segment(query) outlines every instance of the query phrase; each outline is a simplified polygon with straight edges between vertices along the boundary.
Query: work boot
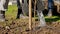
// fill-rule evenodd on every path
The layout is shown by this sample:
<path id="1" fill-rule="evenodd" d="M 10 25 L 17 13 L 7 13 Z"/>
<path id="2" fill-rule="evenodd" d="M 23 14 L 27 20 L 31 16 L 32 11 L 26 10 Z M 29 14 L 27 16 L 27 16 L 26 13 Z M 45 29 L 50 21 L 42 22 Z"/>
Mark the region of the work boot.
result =
<path id="1" fill-rule="evenodd" d="M 20 14 L 20 18 L 23 18 L 24 19 L 29 17 L 27 16 L 22 15 L 24 14 Z"/>
<path id="2" fill-rule="evenodd" d="M 48 13 L 48 17 L 51 17 L 52 15 L 52 10 L 50 9 Z"/>
<path id="3" fill-rule="evenodd" d="M 23 16 L 25 15 L 21 14 L 17 16 L 17 19 L 23 18 L 24 19 L 29 17 L 27 16 Z"/>

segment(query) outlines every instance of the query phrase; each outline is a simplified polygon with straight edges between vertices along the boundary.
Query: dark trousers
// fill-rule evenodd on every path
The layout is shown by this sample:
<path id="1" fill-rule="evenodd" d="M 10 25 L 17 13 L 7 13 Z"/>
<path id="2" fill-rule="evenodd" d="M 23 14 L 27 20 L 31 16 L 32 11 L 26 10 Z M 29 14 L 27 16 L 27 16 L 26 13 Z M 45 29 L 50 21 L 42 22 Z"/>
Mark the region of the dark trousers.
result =
<path id="1" fill-rule="evenodd" d="M 20 9 L 18 8 L 17 19 L 21 18 L 20 17 L 20 14 L 22 14 L 22 9 Z"/>
<path id="2" fill-rule="evenodd" d="M 3 14 L 3 18 L 5 18 L 5 11 L 1 11 L 1 14 Z"/>
<path id="3" fill-rule="evenodd" d="M 54 5 L 54 1 L 52 0 L 48 0 L 48 11 L 51 9 L 53 12 Z"/>

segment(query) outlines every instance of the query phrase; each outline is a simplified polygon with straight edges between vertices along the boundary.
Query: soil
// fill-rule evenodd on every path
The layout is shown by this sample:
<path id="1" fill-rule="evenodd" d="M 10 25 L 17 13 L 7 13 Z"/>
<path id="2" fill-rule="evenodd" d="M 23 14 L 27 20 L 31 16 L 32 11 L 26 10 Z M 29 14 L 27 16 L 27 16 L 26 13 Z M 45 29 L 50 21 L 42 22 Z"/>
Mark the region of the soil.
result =
<path id="1" fill-rule="evenodd" d="M 8 23 L 9 22 L 9 20 L 8 21 L 6 21 L 6 23 L 5 22 L 4 23 L 1 23 L 1 25 L 0 25 L 0 34 L 59 34 L 60 33 L 60 22 L 53 22 L 50 24 L 47 23 L 47 26 L 38 28 L 38 25 L 39 25 L 39 21 L 36 21 L 34 22 L 34 19 L 32 23 L 32 30 L 29 30 L 28 26 L 29 28 L 28 19 L 25 19 L 25 20 L 23 19 L 22 20 L 18 19 L 10 21 L 10 23 Z M 2 24 L 4 24 L 2 25 Z M 23 21 L 22 20 L 23 20 Z"/>

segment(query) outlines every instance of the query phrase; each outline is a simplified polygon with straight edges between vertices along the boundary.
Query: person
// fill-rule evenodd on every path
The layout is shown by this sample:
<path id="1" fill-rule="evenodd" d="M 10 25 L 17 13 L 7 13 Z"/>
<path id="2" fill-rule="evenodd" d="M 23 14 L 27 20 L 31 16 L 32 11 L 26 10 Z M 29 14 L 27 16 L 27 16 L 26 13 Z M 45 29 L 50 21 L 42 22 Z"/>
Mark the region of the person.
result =
<path id="1" fill-rule="evenodd" d="M 53 0 L 48 0 L 48 15 L 49 17 L 53 15 L 52 14 L 54 4 Z"/>
<path id="2" fill-rule="evenodd" d="M 0 0 L 0 21 L 5 21 L 5 12 L 8 8 L 8 4 L 9 0 Z"/>

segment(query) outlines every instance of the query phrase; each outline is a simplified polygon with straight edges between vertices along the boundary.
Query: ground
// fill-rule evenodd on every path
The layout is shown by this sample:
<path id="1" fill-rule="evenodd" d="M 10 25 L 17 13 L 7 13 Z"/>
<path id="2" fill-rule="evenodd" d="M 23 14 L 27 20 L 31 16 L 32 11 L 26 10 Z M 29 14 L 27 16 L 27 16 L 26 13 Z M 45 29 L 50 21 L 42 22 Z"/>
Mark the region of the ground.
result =
<path id="1" fill-rule="evenodd" d="M 60 32 L 60 17 L 58 16 L 53 16 L 49 18 L 46 16 L 45 17 L 45 18 L 47 25 L 46 27 L 36 28 L 39 24 L 39 21 L 37 21 L 38 17 L 35 17 L 36 21 L 35 22 L 33 17 L 32 20 L 33 18 L 32 22 L 33 20 L 32 25 L 32 30 L 30 32 L 28 26 L 29 26 L 28 22 L 28 18 L 24 19 L 16 19 L 17 13 L 17 6 L 15 5 L 11 5 L 13 6 L 8 6 L 8 12 L 7 10 L 5 16 L 6 14 L 6 20 L 8 20 L 4 22 L 0 22 L 0 34 L 59 34 Z"/>

